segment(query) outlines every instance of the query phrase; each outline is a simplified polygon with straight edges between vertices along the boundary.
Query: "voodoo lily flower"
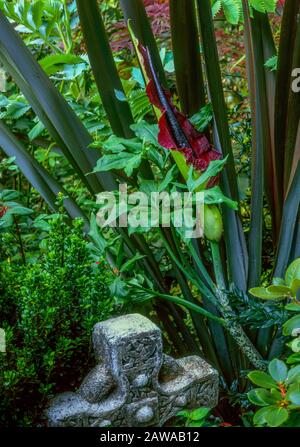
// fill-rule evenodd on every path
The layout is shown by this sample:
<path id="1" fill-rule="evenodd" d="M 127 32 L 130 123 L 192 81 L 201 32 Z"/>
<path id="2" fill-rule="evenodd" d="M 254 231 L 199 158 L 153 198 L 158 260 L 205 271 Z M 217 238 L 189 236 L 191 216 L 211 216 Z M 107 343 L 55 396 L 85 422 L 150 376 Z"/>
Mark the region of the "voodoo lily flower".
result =
<path id="1" fill-rule="evenodd" d="M 170 93 L 165 90 L 160 83 L 152 63 L 152 60 L 148 49 L 139 44 L 139 51 L 143 58 L 145 71 L 147 75 L 148 81 L 146 89 L 148 97 L 153 105 L 160 110 L 161 114 L 159 120 L 159 130 L 158 141 L 161 146 L 171 150 L 180 151 L 184 156 L 187 164 L 192 165 L 199 171 L 205 171 L 212 160 L 218 160 L 222 158 L 222 155 L 212 147 L 205 134 L 201 133 L 195 129 L 187 117 L 178 110 L 172 102 Z M 218 179 L 214 179 L 208 186 L 212 186 Z"/>

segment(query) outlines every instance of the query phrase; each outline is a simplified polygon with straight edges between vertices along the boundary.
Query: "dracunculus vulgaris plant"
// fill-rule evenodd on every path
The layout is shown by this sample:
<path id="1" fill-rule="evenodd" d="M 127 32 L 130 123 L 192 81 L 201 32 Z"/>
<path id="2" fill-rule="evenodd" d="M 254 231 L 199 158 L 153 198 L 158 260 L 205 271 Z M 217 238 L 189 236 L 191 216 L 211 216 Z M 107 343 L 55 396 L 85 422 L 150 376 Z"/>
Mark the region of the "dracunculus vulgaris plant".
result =
<path id="1" fill-rule="evenodd" d="M 300 37 L 299 2 L 286 0 L 283 13 L 279 45 L 277 50 L 267 14 L 249 9 L 248 1 L 243 0 L 244 35 L 252 125 L 252 148 L 251 215 L 248 232 L 244 231 L 242 217 L 235 203 L 239 202 L 238 185 L 210 0 L 170 0 L 170 21 L 179 107 L 175 107 L 168 89 L 168 81 L 159 57 L 159 53 L 142 0 L 120 0 L 140 65 L 159 126 L 159 144 L 171 151 L 173 161 L 178 167 L 179 177 L 208 191 L 222 190 L 223 196 L 206 204 L 205 240 L 184 241 L 173 228 L 155 228 L 162 243 L 163 256 L 171 264 L 173 273 L 171 286 L 163 267 L 156 259 L 148 234 L 130 234 L 123 228 L 116 228 L 123 248 L 123 263 L 136 256 L 136 267 L 145 281 L 133 279 L 134 271 L 126 270 L 122 275 L 122 281 L 128 281 L 129 293 L 151 300 L 151 305 L 163 327 L 174 352 L 181 354 L 199 352 L 220 371 L 225 387 L 240 379 L 240 370 L 252 367 L 265 369 L 266 361 L 280 354 L 282 347 L 280 329 L 277 325 L 254 330 L 242 325 L 231 303 L 233 291 L 251 300 L 248 289 L 261 285 L 263 241 L 263 209 L 266 198 L 272 219 L 273 239 L 273 275 L 282 278 L 287 266 L 300 255 L 299 203 L 300 173 L 299 159 L 300 143 L 300 94 L 292 90 L 293 69 L 300 66 Z M 98 169 L 90 176 L 101 155 L 89 147 L 93 139 L 56 87 L 46 75 L 5 16 L 5 10 L 0 12 L 0 60 L 22 92 L 87 189 L 94 195 L 101 191 L 117 189 L 118 172 Z M 96 0 L 77 0 L 77 7 L 86 48 L 96 83 L 113 132 L 119 137 L 131 139 L 133 135 L 133 118 L 128 102 L 121 100 L 116 91 L 124 93 Z M 1 121 L 0 128 L 0 147 L 10 156 L 14 156 L 23 173 L 54 210 L 56 193 L 64 190 L 26 149 L 9 128 Z M 187 118 L 205 106 L 209 100 L 212 105 L 214 119 L 210 129 L 199 134 Z M 145 159 L 132 175 L 150 181 L 156 178 L 152 163 Z M 64 201 L 70 217 L 81 216 L 89 227 L 89 220 L 74 201 L 69 198 Z M 277 54 L 278 58 L 277 71 L 270 71 L 265 65 L 266 60 Z M 116 261 L 116 254 L 109 244 L 105 251 L 112 264 Z M 99 240 L 95 235 L 95 221 L 93 217 L 91 237 L 96 245 Z M 206 259 L 204 250 L 210 252 L 210 262 Z M 185 325 L 187 311 L 191 321 Z M 174 286 L 181 290 L 173 294 Z"/>

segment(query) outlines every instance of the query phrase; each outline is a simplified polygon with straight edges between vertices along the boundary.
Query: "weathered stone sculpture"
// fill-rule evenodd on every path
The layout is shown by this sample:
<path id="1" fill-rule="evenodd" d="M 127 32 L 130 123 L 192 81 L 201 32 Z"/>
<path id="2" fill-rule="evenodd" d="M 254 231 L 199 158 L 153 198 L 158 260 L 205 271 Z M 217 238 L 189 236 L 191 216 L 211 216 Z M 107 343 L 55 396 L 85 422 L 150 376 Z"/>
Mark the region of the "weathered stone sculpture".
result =
<path id="1" fill-rule="evenodd" d="M 217 404 L 218 394 L 218 373 L 200 357 L 192 356 L 177 360 L 163 354 L 162 349 L 162 338 L 160 329 L 149 320 L 138 314 L 132 314 L 108 320 L 94 325 L 93 340 L 96 357 L 98 364 L 87 376 L 76 393 L 71 392 L 62 394 L 51 401 L 46 413 L 49 426 L 92 426 L 96 427 L 113 426 L 133 427 L 138 426 L 161 426 L 183 408 L 212 407 Z"/>

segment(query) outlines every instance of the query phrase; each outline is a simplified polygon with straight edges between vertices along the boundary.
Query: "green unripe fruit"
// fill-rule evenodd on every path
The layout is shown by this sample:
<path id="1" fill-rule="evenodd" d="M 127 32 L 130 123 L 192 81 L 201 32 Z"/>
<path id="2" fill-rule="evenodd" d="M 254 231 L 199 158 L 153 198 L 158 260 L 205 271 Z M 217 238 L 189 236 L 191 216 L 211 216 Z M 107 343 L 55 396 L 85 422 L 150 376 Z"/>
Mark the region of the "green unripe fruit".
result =
<path id="1" fill-rule="evenodd" d="M 218 242 L 220 241 L 222 236 L 223 230 L 223 226 L 222 217 L 220 212 L 217 206 L 211 206 L 205 205 L 204 210 L 204 233 L 205 237 L 211 241 Z"/>

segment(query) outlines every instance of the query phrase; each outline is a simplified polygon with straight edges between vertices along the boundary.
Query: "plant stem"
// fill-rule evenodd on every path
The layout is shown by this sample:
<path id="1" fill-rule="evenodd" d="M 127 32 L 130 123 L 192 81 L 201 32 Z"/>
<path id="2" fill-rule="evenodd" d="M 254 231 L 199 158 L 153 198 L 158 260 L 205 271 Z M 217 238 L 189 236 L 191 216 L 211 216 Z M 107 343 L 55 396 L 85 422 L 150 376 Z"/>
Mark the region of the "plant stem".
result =
<path id="1" fill-rule="evenodd" d="M 217 316 L 207 311 L 201 307 L 182 298 L 160 293 L 144 287 L 135 284 L 134 287 L 138 289 L 146 292 L 152 295 L 154 295 L 158 297 L 185 307 L 189 309 L 215 321 L 216 321 L 223 326 L 226 324 L 224 319 Z"/>
<path id="2" fill-rule="evenodd" d="M 216 289 L 216 295 L 218 298 L 221 313 L 225 321 L 225 326 L 228 331 L 231 335 L 245 356 L 246 356 L 253 366 L 261 370 L 266 370 L 266 363 L 261 356 L 244 331 L 242 326 L 236 321 L 236 316 L 231 307 L 228 299 L 226 294 L 219 289 Z"/>
<path id="3" fill-rule="evenodd" d="M 212 257 L 215 275 L 217 286 L 221 289 L 226 289 L 226 283 L 224 275 L 223 266 L 221 258 L 219 243 L 214 241 L 210 242 Z"/>

